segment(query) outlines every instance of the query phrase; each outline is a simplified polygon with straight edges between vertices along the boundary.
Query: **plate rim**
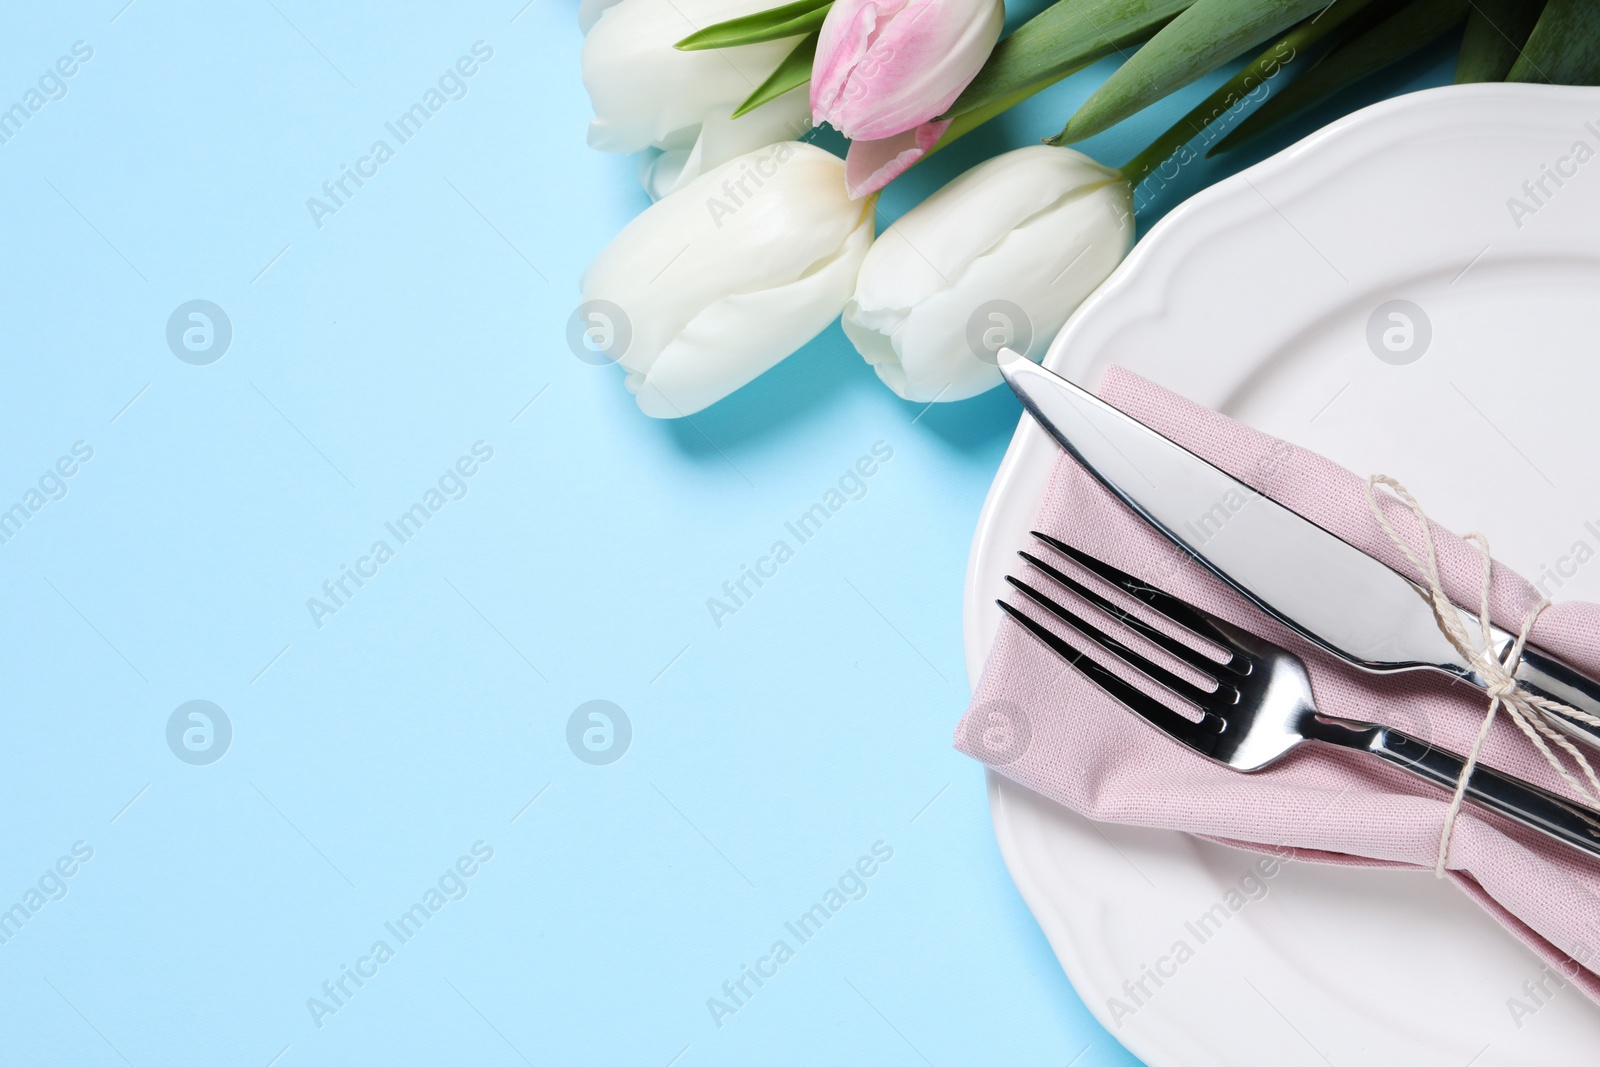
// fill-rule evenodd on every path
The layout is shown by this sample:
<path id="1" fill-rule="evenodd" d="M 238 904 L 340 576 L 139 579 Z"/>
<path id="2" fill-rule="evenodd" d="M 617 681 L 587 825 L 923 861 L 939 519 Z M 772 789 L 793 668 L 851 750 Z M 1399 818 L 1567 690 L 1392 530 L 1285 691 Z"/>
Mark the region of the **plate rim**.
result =
<path id="1" fill-rule="evenodd" d="M 1538 109 L 1530 133 L 1555 129 L 1565 107 L 1581 100 L 1600 101 L 1600 88 L 1504 83 L 1441 86 L 1390 98 L 1346 115 L 1280 151 L 1191 195 L 1155 224 L 1117 268 L 1075 312 L 1054 339 L 1040 362 L 1066 374 L 1067 350 L 1096 318 L 1102 305 L 1121 296 L 1128 287 L 1163 280 L 1182 268 L 1182 249 L 1169 247 L 1203 240 L 1231 218 L 1230 201 L 1253 195 L 1262 203 L 1255 215 L 1274 209 L 1255 186 L 1285 174 L 1307 180 L 1299 171 L 1322 167 L 1322 180 L 1336 180 L 1341 152 L 1359 158 L 1406 134 L 1437 136 L 1462 125 L 1447 119 L 1450 109 L 1481 110 L 1508 103 L 1515 106 L 1562 104 L 1563 108 Z M 996 521 L 1001 498 L 1026 493 L 1028 514 L 1038 513 L 1057 452 L 1042 429 L 1023 413 L 984 500 L 969 551 L 963 591 L 963 646 L 969 691 L 976 689 L 999 616 L 987 602 L 992 592 L 979 588 L 983 566 L 998 539 L 1009 539 Z M 1153 1067 L 1176 1067 L 1182 1060 L 1155 1032 L 1115 1029 L 1088 969 L 1070 938 L 1046 921 L 1025 885 L 1018 843 L 1006 819 L 1005 789 L 1033 792 L 987 768 L 985 774 L 993 828 L 1007 871 L 1084 1006 L 1123 1046 Z M 1078 384 L 1097 388 L 1100 367 Z"/>

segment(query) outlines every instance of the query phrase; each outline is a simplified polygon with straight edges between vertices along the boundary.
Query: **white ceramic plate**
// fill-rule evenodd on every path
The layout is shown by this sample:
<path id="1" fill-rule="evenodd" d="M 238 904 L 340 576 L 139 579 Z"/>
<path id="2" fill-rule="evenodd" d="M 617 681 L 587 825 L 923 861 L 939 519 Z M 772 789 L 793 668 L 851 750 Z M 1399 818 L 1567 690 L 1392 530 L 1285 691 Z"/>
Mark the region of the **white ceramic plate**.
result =
<path id="1" fill-rule="evenodd" d="M 1486 532 L 1497 555 L 1563 598 L 1600 599 L 1600 558 L 1577 566 L 1570 555 L 1578 541 L 1600 553 L 1600 240 L 1600 90 L 1496 85 L 1453 87 L 1405 96 L 1362 111 L 1192 198 L 1157 225 L 1056 339 L 1044 363 L 1091 388 L 1114 362 L 1245 423 L 1321 452 L 1360 474 L 1382 470 L 1403 480 L 1447 527 Z M 1245 878 L 1255 857 L 1173 832 L 1094 824 L 992 773 L 989 789 L 996 834 L 1011 875 L 1081 997 L 1118 1039 L 1153 1067 L 1344 1065 L 1475 1067 L 1594 1063 L 1600 1051 L 1600 1011 L 1455 889 L 1425 873 L 1290 864 L 1258 889 Z M 1000 618 L 992 604 L 1036 514 L 1057 449 L 1024 417 L 992 487 L 971 549 L 965 606 L 966 663 L 975 682 Z M 1367 340 L 1369 319 L 1392 299 L 1421 308 L 1407 364 L 1381 361 Z M 1241 886 L 1256 896 L 1202 943 L 1188 925 Z M 1193 953 L 1176 962 L 1179 940 Z"/>

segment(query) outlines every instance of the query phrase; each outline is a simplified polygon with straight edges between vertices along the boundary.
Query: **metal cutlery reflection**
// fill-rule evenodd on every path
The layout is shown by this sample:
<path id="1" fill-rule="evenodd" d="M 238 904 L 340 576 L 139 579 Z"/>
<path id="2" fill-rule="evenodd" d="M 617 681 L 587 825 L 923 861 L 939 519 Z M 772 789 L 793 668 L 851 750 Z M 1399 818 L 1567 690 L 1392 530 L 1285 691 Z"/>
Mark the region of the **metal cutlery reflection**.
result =
<path id="1" fill-rule="evenodd" d="M 1035 572 L 1090 606 L 1084 609 L 1012 575 L 1006 579 L 1033 604 L 1092 644 L 1199 711 L 1199 722 L 1189 719 L 1082 652 L 1081 647 L 1014 605 L 999 600 L 1001 609 L 1117 701 L 1178 742 L 1233 769 L 1245 772 L 1261 771 L 1304 742 L 1316 741 L 1369 754 L 1451 791 L 1465 766 L 1462 757 L 1382 725 L 1319 714 L 1310 681 L 1298 656 L 1244 631 L 1050 536 L 1036 532 L 1032 536 L 1155 612 L 1195 642 L 1216 646 L 1225 657 L 1221 662 L 1170 636 L 1032 552 L 1019 553 Z M 1478 764 L 1466 788 L 1465 799 L 1590 855 L 1600 857 L 1600 813 L 1532 784 Z M 1105 631 L 1107 615 L 1209 681 L 1209 688 L 1180 676 Z"/>
<path id="2" fill-rule="evenodd" d="M 997 359 L 1006 381 L 1045 430 L 1106 487 L 1168 539 L 1291 629 L 1352 665 L 1378 673 L 1414 670 L 1441 671 L 1487 690 L 1491 683 L 1447 640 L 1419 586 L 1390 567 L 1058 375 L 1007 349 Z M 1529 643 L 1519 659 L 1514 675 L 1527 691 L 1600 717 L 1600 678 L 1591 678 Z M 1579 741 L 1600 749 L 1600 727 L 1554 709 L 1549 720 Z M 1498 659 L 1514 644 L 1515 634 L 1492 627 L 1490 645 Z M 1464 625 L 1475 629 L 1475 612 L 1463 612 Z"/>

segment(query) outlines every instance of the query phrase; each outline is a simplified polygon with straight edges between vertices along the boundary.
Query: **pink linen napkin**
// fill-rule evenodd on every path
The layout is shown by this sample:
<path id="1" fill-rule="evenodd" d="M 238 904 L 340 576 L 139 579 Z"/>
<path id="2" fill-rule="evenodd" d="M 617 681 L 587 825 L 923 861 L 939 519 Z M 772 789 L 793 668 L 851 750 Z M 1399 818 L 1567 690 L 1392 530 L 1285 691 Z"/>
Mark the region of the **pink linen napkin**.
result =
<path id="1" fill-rule="evenodd" d="M 1309 743 L 1255 775 L 1232 771 L 1173 741 L 1111 698 L 1008 618 L 1003 621 L 971 704 L 956 730 L 955 747 L 1017 782 L 1092 819 L 1182 830 L 1242 847 L 1324 862 L 1434 868 L 1450 794 L 1365 754 Z M 1062 452 L 1035 527 L 1298 654 L 1306 663 L 1320 712 L 1386 724 L 1459 754 L 1469 751 L 1489 706 L 1481 691 L 1427 671 L 1377 677 L 1351 669 L 1287 630 L 1178 551 Z M 1468 804 L 1462 808 L 1453 833 L 1446 876 L 1597 1002 L 1600 995 L 1600 863 Z M 1257 489 L 1409 575 L 1413 570 L 1368 512 L 1363 479 L 1318 455 L 1233 422 L 1120 368 L 1111 367 L 1098 395 Z M 1600 673 L 1600 605 L 1574 602 L 1548 607 L 1532 631 L 1532 643 L 1588 673 Z M 1483 746 L 1481 762 L 1579 800 L 1502 712 Z M 1434 525 L 1444 586 L 1459 605 L 1477 605 L 1482 562 L 1474 546 Z M 1491 597 L 1493 622 L 1515 634 L 1538 594 L 1526 580 L 1496 562 Z M 1389 522 L 1422 553 L 1416 522 L 1398 501 L 1382 495 Z M 1037 544 L 1034 551 L 1084 581 L 1086 572 Z M 1073 598 L 1036 573 L 1037 584 L 1068 602 Z M 1038 619 L 1039 609 L 1013 592 L 1012 601 Z M 1084 584 L 1109 589 L 1091 576 Z"/>

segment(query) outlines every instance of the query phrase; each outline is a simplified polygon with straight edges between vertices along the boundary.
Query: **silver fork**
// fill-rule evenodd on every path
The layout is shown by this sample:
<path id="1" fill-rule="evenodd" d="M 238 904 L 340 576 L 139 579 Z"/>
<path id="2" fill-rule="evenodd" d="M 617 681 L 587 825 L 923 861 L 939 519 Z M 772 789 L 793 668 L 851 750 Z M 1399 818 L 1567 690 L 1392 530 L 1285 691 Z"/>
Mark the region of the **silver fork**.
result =
<path id="1" fill-rule="evenodd" d="M 1146 606 L 1200 642 L 1216 646 L 1229 657 L 1220 662 L 1171 637 L 1030 551 L 1018 553 L 1032 568 L 1215 683 L 1211 689 L 1201 687 L 1158 664 L 1110 634 L 1085 611 L 1068 605 L 1012 575 L 1005 579 L 1039 607 L 1202 713 L 1197 723 L 1150 696 L 1084 654 L 1069 641 L 1013 605 L 999 600 L 1000 608 L 1117 701 L 1178 742 L 1237 771 L 1252 772 L 1267 767 L 1304 742 L 1316 741 L 1370 754 L 1451 791 L 1465 766 L 1464 758 L 1382 725 L 1328 716 L 1316 711 L 1313 690 L 1301 660 L 1287 650 L 1231 625 L 1050 536 L 1036 531 L 1032 536 Z M 1600 856 L 1600 813 L 1532 784 L 1478 764 L 1464 792 L 1468 800 L 1592 856 Z"/>

